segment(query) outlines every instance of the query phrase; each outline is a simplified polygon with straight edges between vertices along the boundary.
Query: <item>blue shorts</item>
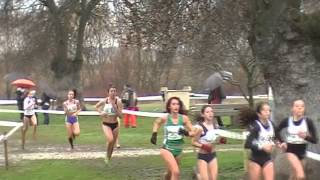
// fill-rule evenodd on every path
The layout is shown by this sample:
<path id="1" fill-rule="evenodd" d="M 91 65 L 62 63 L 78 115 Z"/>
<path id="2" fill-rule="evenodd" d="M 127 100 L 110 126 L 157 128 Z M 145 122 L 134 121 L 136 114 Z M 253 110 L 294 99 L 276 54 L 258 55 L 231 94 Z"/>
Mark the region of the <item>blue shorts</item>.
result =
<path id="1" fill-rule="evenodd" d="M 198 158 L 199 160 L 203 160 L 207 162 L 208 163 L 209 163 L 216 158 L 216 152 L 214 152 L 210 153 L 202 154 L 204 153 L 198 153 Z"/>
<path id="2" fill-rule="evenodd" d="M 66 116 L 66 120 L 65 118 L 66 123 L 74 124 L 74 123 L 78 122 L 77 117 L 78 116 Z"/>

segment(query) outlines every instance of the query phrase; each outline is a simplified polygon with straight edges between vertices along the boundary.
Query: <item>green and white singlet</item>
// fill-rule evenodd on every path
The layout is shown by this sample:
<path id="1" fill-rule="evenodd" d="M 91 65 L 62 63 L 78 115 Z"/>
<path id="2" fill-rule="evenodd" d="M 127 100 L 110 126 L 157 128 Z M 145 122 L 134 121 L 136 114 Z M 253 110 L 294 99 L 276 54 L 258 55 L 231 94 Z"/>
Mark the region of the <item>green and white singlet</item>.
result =
<path id="1" fill-rule="evenodd" d="M 179 114 L 178 117 L 178 122 L 177 124 L 173 124 L 171 115 L 168 115 L 166 124 L 164 126 L 164 135 L 163 148 L 167 149 L 168 150 L 175 156 L 177 156 L 181 154 L 184 142 L 183 137 L 184 136 L 179 134 L 179 130 L 180 128 L 184 128 L 183 123 L 183 116 Z"/>

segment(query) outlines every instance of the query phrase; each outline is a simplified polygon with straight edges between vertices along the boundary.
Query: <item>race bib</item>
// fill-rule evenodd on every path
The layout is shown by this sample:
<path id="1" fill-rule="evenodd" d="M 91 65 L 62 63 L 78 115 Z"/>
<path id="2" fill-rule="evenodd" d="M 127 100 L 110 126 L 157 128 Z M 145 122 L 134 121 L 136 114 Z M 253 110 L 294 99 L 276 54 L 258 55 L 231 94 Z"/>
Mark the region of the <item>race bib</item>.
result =
<path id="1" fill-rule="evenodd" d="M 113 106 L 110 104 L 105 104 L 103 111 L 108 114 L 110 115 L 115 114 L 115 112 Z"/>
<path id="2" fill-rule="evenodd" d="M 287 137 L 287 141 L 288 143 L 297 144 L 303 144 L 307 143 L 304 139 L 300 137 L 296 134 L 288 134 Z"/>
<path id="3" fill-rule="evenodd" d="M 178 134 L 179 130 L 181 127 L 182 126 L 168 126 L 166 127 L 167 133 L 167 139 L 170 140 L 178 140 L 183 138 L 183 136 Z"/>

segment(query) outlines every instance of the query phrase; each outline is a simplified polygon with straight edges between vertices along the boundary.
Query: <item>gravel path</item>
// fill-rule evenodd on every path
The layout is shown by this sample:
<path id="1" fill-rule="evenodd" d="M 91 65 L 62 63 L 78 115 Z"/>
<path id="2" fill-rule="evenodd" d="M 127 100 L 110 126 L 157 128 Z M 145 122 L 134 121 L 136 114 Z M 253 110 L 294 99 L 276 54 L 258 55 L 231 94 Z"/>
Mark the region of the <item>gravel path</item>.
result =
<path id="1" fill-rule="evenodd" d="M 67 146 L 48 145 L 39 147 L 29 145 L 26 150 L 22 150 L 17 147 L 9 147 L 9 161 L 17 162 L 23 160 L 30 160 L 53 159 L 93 159 L 104 158 L 106 154 L 103 146 L 89 145 L 78 145 L 74 150 L 70 151 Z M 152 155 L 159 155 L 159 149 L 155 148 L 154 149 L 132 148 L 120 148 L 114 150 L 113 157 L 134 157 Z M 227 147 L 219 148 L 218 151 L 240 151 L 243 149 L 239 147 L 229 146 L 231 147 Z M 1 165 L 4 161 L 3 151 L 0 154 L 0 163 Z M 194 152 L 194 149 L 190 148 L 184 150 L 184 152 Z M 0 147 L 3 149 L 3 144 Z"/>

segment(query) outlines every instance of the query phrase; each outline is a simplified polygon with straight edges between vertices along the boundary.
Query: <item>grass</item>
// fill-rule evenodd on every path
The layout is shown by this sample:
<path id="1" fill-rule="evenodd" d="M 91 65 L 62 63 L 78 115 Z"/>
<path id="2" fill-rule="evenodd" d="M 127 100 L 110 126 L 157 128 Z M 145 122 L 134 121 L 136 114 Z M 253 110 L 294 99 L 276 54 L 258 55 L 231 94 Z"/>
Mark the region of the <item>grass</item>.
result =
<path id="1" fill-rule="evenodd" d="M 6 180 L 32 179 L 35 180 L 45 179 L 52 180 L 77 179 L 82 180 L 93 179 L 91 180 L 110 179 L 120 180 L 125 179 L 159 179 L 165 170 L 165 165 L 159 156 L 141 156 L 139 157 L 116 157 L 112 163 L 111 167 L 106 167 L 102 159 L 84 160 L 37 160 L 33 161 L 29 160 L 16 162 L 10 164 L 9 171 L 4 170 L 4 166 L 0 166 L 0 180 Z M 31 128 L 28 132 L 26 147 L 30 146 L 39 147 L 49 144 L 57 146 L 67 146 L 66 133 L 64 125 L 64 115 L 50 115 L 50 125 L 42 125 L 43 121 L 43 115 L 39 113 L 39 118 L 40 126 L 38 126 L 37 141 L 31 141 Z M 156 118 L 138 117 L 138 128 L 123 128 L 122 125 L 120 131 L 121 133 L 120 140 L 122 148 L 160 148 L 162 140 L 162 129 L 159 130 L 158 139 L 158 145 L 154 146 L 149 142 L 151 134 L 153 120 Z M 98 146 L 104 146 L 105 142 L 105 138 L 101 129 L 101 121 L 99 117 L 95 116 L 80 116 L 79 120 L 81 131 L 80 137 L 76 140 L 76 144 Z M 243 175 L 243 153 L 239 151 L 229 151 L 227 152 L 218 152 L 219 172 L 219 179 L 237 179 Z M 196 163 L 196 155 L 193 153 L 186 153 L 182 159 L 181 170 L 181 179 L 191 179 L 192 170 Z M 161 104 L 144 104 L 139 108 L 143 111 L 155 111 L 160 112 Z M 20 115 L 9 113 L 0 113 L 0 120 L 13 120 L 18 121 Z M 17 131 L 9 140 L 9 148 L 14 145 L 21 136 Z M 218 145 L 222 147 L 233 145 L 242 146 L 242 141 L 228 139 L 228 145 Z M 10 128 L 0 126 L 0 132 L 10 131 Z M 230 121 L 227 117 L 223 117 L 224 124 L 228 125 Z M 187 138 L 185 147 L 191 147 L 189 138 Z"/>
<path id="2" fill-rule="evenodd" d="M 94 180 L 106 179 L 115 180 L 121 180 L 125 179 L 127 180 L 146 179 L 148 180 L 159 179 L 165 171 L 164 164 L 159 156 L 144 156 L 142 157 L 135 157 L 115 158 L 110 166 L 104 164 L 102 159 L 88 160 L 47 160 L 27 161 L 11 166 L 9 171 L 0 168 L 0 179 L 5 180 L 22 180 L 26 179 L 39 180 L 47 179 L 54 180 L 62 180 L 66 179 L 87 180 L 89 179 Z M 233 180 L 241 177 L 243 171 L 242 152 L 231 151 L 229 152 L 218 152 L 219 174 L 219 179 L 228 180 Z M 192 179 L 193 169 L 196 163 L 196 157 L 194 153 L 187 153 L 183 155 L 181 166 L 181 179 Z"/>
<path id="3" fill-rule="evenodd" d="M 152 129 L 152 124 L 155 118 L 143 117 L 137 117 L 137 123 L 139 127 L 136 129 L 130 128 L 126 129 L 121 127 L 120 131 L 121 135 L 120 140 L 124 147 L 143 147 L 150 148 L 155 147 L 148 142 L 150 138 Z M 43 125 L 43 114 L 39 113 L 38 116 L 40 126 L 38 126 L 38 136 L 37 143 L 42 144 L 46 144 L 49 142 L 53 144 L 66 144 L 66 133 L 63 115 L 50 115 L 50 126 Z M 96 116 L 80 116 L 79 121 L 81 130 L 81 134 L 77 141 L 77 144 L 105 144 L 105 138 L 102 132 L 101 125 L 101 121 L 100 117 Z M 0 121 L 5 121 L 9 120 L 14 121 L 19 121 L 19 114 L 7 113 L 0 113 Z M 141 104 L 140 107 L 141 111 L 149 112 L 153 109 L 159 109 L 162 105 L 159 103 L 149 103 L 147 104 Z M 229 126 L 231 122 L 229 117 L 223 117 L 222 119 L 225 125 Z M 229 139 L 229 144 L 241 144 L 242 142 L 237 140 Z M 10 128 L 0 126 L 0 132 L 4 132 L 9 130 Z M 158 142 L 162 142 L 162 131 L 160 129 Z M 19 133 L 16 133 L 11 137 L 16 139 L 21 137 Z M 31 134 L 30 128 L 28 134 L 30 138 Z M 2 106 L 0 108 L 8 108 Z"/>

